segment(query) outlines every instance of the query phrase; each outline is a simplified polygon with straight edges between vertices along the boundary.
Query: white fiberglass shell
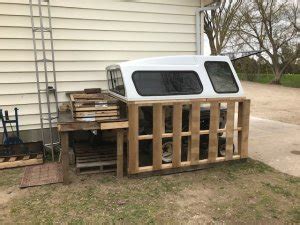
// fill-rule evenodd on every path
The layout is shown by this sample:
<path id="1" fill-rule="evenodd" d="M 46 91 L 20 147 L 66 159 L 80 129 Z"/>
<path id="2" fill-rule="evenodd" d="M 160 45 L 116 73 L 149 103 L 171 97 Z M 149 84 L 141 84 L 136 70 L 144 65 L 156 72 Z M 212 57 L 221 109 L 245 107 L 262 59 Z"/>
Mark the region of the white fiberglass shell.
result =
<path id="1" fill-rule="evenodd" d="M 237 97 L 243 97 L 244 95 L 243 89 L 233 66 L 230 60 L 227 56 L 200 56 L 193 55 L 189 56 L 171 56 L 165 57 L 149 58 L 124 62 L 110 66 L 106 68 L 107 72 L 117 69 L 121 71 L 125 89 L 125 96 L 123 96 L 114 92 L 110 91 L 111 94 L 116 96 L 127 101 L 163 100 L 185 99 L 208 98 L 214 98 Z M 198 75 L 203 87 L 202 93 L 198 94 L 173 95 L 151 96 L 141 96 L 136 89 L 135 85 L 132 78 L 133 73 L 137 71 L 194 71 Z M 229 65 L 236 83 L 237 87 L 237 92 L 233 93 L 217 93 L 214 88 L 212 84 L 209 76 L 207 71 L 205 67 L 205 62 L 225 62 Z"/>

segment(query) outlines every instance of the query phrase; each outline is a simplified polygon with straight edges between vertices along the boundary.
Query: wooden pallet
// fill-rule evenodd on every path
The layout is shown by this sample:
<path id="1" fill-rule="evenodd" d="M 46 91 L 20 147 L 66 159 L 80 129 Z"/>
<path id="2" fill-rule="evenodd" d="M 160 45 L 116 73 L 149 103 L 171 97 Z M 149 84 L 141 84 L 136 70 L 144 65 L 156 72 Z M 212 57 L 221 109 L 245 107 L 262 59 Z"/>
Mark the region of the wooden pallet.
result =
<path id="1" fill-rule="evenodd" d="M 107 146 L 92 147 L 86 144 L 76 144 L 75 146 L 76 168 L 77 173 L 80 174 L 96 173 L 111 172 L 116 171 L 116 163 L 117 165 L 115 146 L 111 145 L 112 146 Z"/>
<path id="2" fill-rule="evenodd" d="M 105 93 L 99 93 L 89 94 L 83 93 L 81 94 L 77 93 L 75 94 L 70 94 L 70 103 L 72 112 L 75 119 L 79 121 L 101 121 L 119 119 L 120 117 L 118 102 L 117 100 L 112 98 Z"/>
<path id="3" fill-rule="evenodd" d="M 43 163 L 43 154 L 30 154 L 32 155 L 15 156 L 3 157 L 5 156 L 0 157 L 0 169 L 4 169 L 11 168 L 19 167 L 32 165 L 41 164 Z"/>

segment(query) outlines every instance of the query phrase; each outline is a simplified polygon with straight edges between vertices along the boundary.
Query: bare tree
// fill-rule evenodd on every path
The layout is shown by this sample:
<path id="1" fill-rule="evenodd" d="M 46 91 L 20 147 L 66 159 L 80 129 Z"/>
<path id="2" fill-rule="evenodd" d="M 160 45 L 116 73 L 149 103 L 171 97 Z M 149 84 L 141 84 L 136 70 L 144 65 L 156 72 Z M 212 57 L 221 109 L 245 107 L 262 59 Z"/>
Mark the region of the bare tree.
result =
<path id="1" fill-rule="evenodd" d="M 279 84 L 282 76 L 286 68 L 295 60 L 299 57 L 300 50 L 300 46 L 297 39 L 297 26 L 296 19 L 297 21 L 298 8 L 293 5 L 289 0 L 252 0 L 240 8 L 240 28 L 238 34 L 242 41 L 253 50 L 260 48 L 266 52 L 266 56 L 263 56 L 264 59 L 271 67 L 275 77 L 272 83 Z"/>
<path id="2" fill-rule="evenodd" d="M 216 55 L 220 54 L 234 34 L 238 21 L 236 17 L 236 14 L 240 6 L 241 6 L 242 0 L 223 0 L 219 8 L 216 10 L 205 12 L 204 19 L 204 30 L 207 35 L 209 42 L 212 55 Z"/>

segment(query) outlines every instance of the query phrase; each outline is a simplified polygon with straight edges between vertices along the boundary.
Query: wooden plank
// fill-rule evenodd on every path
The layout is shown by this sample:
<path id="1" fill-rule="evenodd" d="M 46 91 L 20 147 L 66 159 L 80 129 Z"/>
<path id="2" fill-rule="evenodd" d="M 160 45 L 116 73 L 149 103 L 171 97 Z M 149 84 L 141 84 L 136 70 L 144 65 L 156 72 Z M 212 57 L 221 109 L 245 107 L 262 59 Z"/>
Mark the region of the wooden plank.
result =
<path id="1" fill-rule="evenodd" d="M 160 170 L 162 166 L 162 104 L 154 104 L 153 107 L 153 169 L 156 170 Z"/>
<path id="2" fill-rule="evenodd" d="M 100 116 L 98 117 L 105 116 L 117 116 L 119 115 L 119 111 L 115 110 L 110 111 L 106 110 L 104 111 L 100 111 L 84 112 L 75 112 L 75 115 L 74 115 L 76 118 L 81 117 L 96 117 Z"/>
<path id="3" fill-rule="evenodd" d="M 112 116 L 110 117 L 94 117 L 78 118 L 74 118 L 78 121 L 84 121 L 88 122 L 93 121 L 103 121 L 108 120 L 119 119 L 119 117 L 117 116 Z"/>
<path id="4" fill-rule="evenodd" d="M 238 114 L 239 114 L 238 119 L 238 126 L 243 128 L 242 129 L 238 135 L 238 152 L 242 159 L 243 158 L 247 158 L 248 156 L 248 144 L 249 130 L 250 110 L 250 100 L 248 99 L 244 101 L 239 103 Z"/>
<path id="5" fill-rule="evenodd" d="M 116 160 L 112 160 L 110 161 L 100 161 L 94 162 L 80 163 L 76 163 L 76 168 L 85 168 L 94 167 L 103 166 L 112 165 L 116 165 L 117 161 Z"/>
<path id="6" fill-rule="evenodd" d="M 115 122 L 101 123 L 101 130 L 105 130 L 116 129 L 128 128 L 129 124 L 128 126 L 128 121 L 123 121 L 125 122 Z"/>
<path id="7" fill-rule="evenodd" d="M 1 162 L 0 165 L 0 169 L 4 169 L 11 168 L 27 166 L 32 165 L 41 164 L 43 163 L 43 159 L 39 159 L 35 158 L 35 159 L 22 160 L 18 160 L 13 162 Z"/>
<path id="8" fill-rule="evenodd" d="M 218 135 L 217 131 L 219 127 L 220 108 L 220 106 L 218 102 L 212 102 L 210 108 L 210 127 L 209 132 L 210 130 L 209 137 L 209 147 L 208 158 L 209 162 L 215 162 L 217 157 L 218 151 Z"/>
<path id="9" fill-rule="evenodd" d="M 192 127 L 192 106 L 190 106 L 189 117 L 189 132 L 188 130 L 189 135 L 187 136 L 191 136 L 192 132 L 191 133 Z M 187 147 L 188 149 L 187 152 L 188 150 L 187 155 L 187 161 L 190 161 L 191 159 L 191 137 L 189 137 L 188 140 L 188 145 Z"/>
<path id="10" fill-rule="evenodd" d="M 8 161 L 8 162 L 12 162 L 16 161 L 17 157 L 10 157 Z"/>
<path id="11" fill-rule="evenodd" d="M 173 109 L 173 156 L 172 163 L 175 168 L 180 166 L 181 160 L 181 139 L 182 125 L 182 104 L 180 103 L 175 103 Z"/>
<path id="12" fill-rule="evenodd" d="M 166 109 L 164 106 L 162 109 L 162 133 L 165 133 L 165 125 L 166 113 Z"/>
<path id="13" fill-rule="evenodd" d="M 120 108 L 117 106 L 109 106 L 105 107 L 101 106 L 96 106 L 94 107 L 88 107 L 76 108 L 73 110 L 77 112 L 88 111 L 92 111 L 107 110 L 115 110 Z"/>
<path id="14" fill-rule="evenodd" d="M 191 149 L 190 160 L 192 165 L 198 164 L 197 163 L 198 160 L 199 162 L 199 157 L 200 151 L 199 147 L 200 145 L 200 134 L 199 136 L 200 128 L 200 102 L 197 101 L 192 103 L 192 109 L 191 128 Z"/>
<path id="15" fill-rule="evenodd" d="M 60 133 L 61 145 L 61 156 L 63 172 L 63 183 L 65 184 L 69 184 L 69 152 L 68 154 L 69 146 L 69 136 L 68 132 L 62 132 Z"/>
<path id="16" fill-rule="evenodd" d="M 139 129 L 139 123 L 138 119 L 139 119 L 138 105 L 133 104 L 129 104 L 128 107 L 128 121 L 129 125 L 128 138 L 128 146 L 129 144 L 128 153 L 128 174 L 133 174 L 138 172 L 139 162 L 139 145 L 138 138 L 139 132 L 138 127 Z"/>
<path id="17" fill-rule="evenodd" d="M 5 158 L 0 158 L 0 163 L 5 161 Z"/>
<path id="18" fill-rule="evenodd" d="M 227 110 L 226 129 L 226 154 L 225 156 L 226 160 L 231 160 L 233 156 L 233 147 L 234 141 L 233 143 L 234 133 L 234 120 L 235 106 L 235 102 L 227 102 Z"/>
<path id="19" fill-rule="evenodd" d="M 123 178 L 123 155 L 124 135 L 124 131 L 122 129 L 118 129 L 117 132 L 117 178 Z"/>

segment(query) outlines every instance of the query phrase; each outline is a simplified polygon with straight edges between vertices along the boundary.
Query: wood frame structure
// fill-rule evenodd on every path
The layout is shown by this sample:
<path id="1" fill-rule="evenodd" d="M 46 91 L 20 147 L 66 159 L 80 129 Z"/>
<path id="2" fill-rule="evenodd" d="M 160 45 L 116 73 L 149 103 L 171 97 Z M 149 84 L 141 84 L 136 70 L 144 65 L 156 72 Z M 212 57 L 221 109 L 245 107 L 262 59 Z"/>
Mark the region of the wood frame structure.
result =
<path id="1" fill-rule="evenodd" d="M 248 157 L 248 141 L 249 129 L 250 107 L 250 100 L 243 98 L 220 98 L 216 99 L 200 99 L 186 100 L 164 101 L 148 101 L 128 102 L 128 122 L 129 126 L 128 131 L 128 175 L 132 175 L 147 172 L 152 172 L 156 171 L 201 165 L 216 163 L 226 161 L 243 159 Z M 153 107 L 153 134 L 145 135 L 139 135 L 139 107 L 149 106 Z M 139 140 L 153 140 L 153 165 L 141 167 L 139 165 Z M 173 156 L 172 163 L 162 164 L 162 142 L 163 138 L 173 138 Z M 210 125 L 209 130 L 200 130 L 200 108 L 202 104 L 210 104 Z M 173 106 L 173 133 L 165 133 L 164 124 L 165 113 L 163 109 L 164 106 Z M 205 134 L 209 136 L 208 158 L 203 160 L 199 160 L 200 150 L 199 146 L 200 136 Z M 189 131 L 182 132 L 182 115 L 183 105 L 191 105 L 190 118 L 190 126 Z M 218 157 L 218 134 L 226 132 L 226 152 L 225 157 Z M 227 121 L 225 129 L 219 129 L 220 106 L 222 102 L 227 104 Z M 181 161 L 181 141 L 182 137 L 190 137 L 187 161 Z M 233 143 L 235 130 L 239 133 L 237 142 L 238 154 L 233 156 Z M 236 129 L 234 126 L 235 106 L 237 102 L 238 108 L 237 112 L 238 116 Z"/>

